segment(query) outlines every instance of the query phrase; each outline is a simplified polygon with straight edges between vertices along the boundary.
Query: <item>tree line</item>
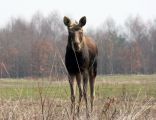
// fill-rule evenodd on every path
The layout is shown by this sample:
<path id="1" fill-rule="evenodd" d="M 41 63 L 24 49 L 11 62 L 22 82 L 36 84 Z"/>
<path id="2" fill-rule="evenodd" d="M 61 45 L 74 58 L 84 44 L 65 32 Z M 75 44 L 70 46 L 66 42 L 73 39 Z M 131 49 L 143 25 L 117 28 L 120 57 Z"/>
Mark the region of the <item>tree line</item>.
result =
<path id="1" fill-rule="evenodd" d="M 62 22 L 63 17 L 55 11 L 45 17 L 41 13 L 37 12 L 31 19 L 29 22 L 21 18 L 11 19 L 9 23 L 4 27 L 0 29 L 0 77 L 29 77 L 38 76 L 36 77 L 47 76 L 61 75 L 68 74 L 64 65 L 64 58 L 67 41 L 67 31 Z M 115 21 L 111 18 L 107 18 L 99 27 L 95 28 L 88 28 L 85 30 L 87 35 L 90 35 L 96 42 L 98 46 L 99 51 L 98 60 L 98 74 L 152 74 L 156 73 L 156 20 L 144 21 L 139 15 L 134 17 L 128 17 L 123 25 L 117 25 Z"/>

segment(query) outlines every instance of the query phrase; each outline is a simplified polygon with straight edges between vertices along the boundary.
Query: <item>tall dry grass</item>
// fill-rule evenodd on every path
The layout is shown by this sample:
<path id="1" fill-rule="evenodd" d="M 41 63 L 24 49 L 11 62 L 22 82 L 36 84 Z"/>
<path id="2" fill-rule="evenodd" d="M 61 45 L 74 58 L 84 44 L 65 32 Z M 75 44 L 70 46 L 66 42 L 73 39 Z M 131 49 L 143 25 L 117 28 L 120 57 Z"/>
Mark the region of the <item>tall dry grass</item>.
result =
<path id="1" fill-rule="evenodd" d="M 0 99 L 0 120 L 72 120 L 73 118 L 70 113 L 70 101 L 68 100 L 54 99 L 43 96 L 41 97 L 40 95 L 40 99 L 37 100 L 33 99 L 23 99 L 21 98 L 17 100 L 8 99 L 8 100 L 4 99 Z M 90 113 L 90 120 L 155 120 L 156 116 L 155 114 L 156 110 L 156 106 L 154 98 L 145 98 L 140 100 L 139 97 L 135 98 L 131 98 L 131 96 L 126 96 L 118 98 L 113 97 L 104 99 L 96 98 L 93 113 Z M 85 115 L 85 105 L 83 102 L 82 108 L 80 113 L 80 117 L 76 116 L 76 114 L 74 118 L 77 120 L 85 120 L 87 119 Z"/>

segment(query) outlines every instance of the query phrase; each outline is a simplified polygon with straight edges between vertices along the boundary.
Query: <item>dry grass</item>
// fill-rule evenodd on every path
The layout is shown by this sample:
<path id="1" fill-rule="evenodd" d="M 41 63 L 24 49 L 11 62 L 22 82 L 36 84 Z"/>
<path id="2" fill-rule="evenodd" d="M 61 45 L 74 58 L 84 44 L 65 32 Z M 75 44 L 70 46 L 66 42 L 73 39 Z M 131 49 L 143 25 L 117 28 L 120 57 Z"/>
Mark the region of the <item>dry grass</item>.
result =
<path id="1" fill-rule="evenodd" d="M 3 120 L 69 120 L 73 119 L 69 112 L 69 108 L 70 102 L 66 101 L 50 99 L 47 98 L 44 103 L 42 109 L 42 105 L 40 101 L 41 100 L 27 100 L 21 99 L 13 101 L 14 100 L 0 100 L 0 119 Z M 94 112 L 90 115 L 90 120 L 154 120 L 156 116 L 155 115 L 156 110 L 155 108 L 156 106 L 154 102 L 154 99 L 145 99 L 141 101 L 136 100 L 138 99 L 132 100 L 129 98 L 124 98 L 126 99 L 120 98 L 109 98 L 105 99 L 96 99 Z M 85 112 L 85 108 L 83 105 L 82 108 L 79 119 L 76 115 L 76 119 L 84 120 L 86 119 Z"/>
<path id="2" fill-rule="evenodd" d="M 22 79 L 23 80 L 12 80 L 4 79 L 0 81 L 0 120 L 72 120 L 74 116 L 71 116 L 70 111 L 69 89 L 68 82 L 53 82 L 45 80 L 40 80 L 38 81 Z M 92 114 L 90 112 L 90 120 L 155 120 L 156 116 L 156 102 L 155 87 L 156 83 L 155 81 L 156 75 L 146 76 L 124 76 L 118 75 L 120 76 L 98 76 L 96 86 L 96 97 L 94 106 L 94 110 Z M 85 106 L 83 102 L 82 107 L 80 113 L 80 117 L 75 116 L 75 120 L 86 120 Z"/>

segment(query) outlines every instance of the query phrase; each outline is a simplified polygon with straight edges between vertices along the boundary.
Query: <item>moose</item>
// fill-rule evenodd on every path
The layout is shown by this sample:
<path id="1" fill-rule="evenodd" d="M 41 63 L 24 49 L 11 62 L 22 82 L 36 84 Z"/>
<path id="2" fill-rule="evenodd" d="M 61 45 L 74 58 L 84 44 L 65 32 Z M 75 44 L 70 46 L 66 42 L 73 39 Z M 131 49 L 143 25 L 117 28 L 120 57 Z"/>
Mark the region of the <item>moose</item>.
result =
<path id="1" fill-rule="evenodd" d="M 94 95 L 95 93 L 94 88 L 95 80 L 97 73 L 97 59 L 98 51 L 97 46 L 93 40 L 89 37 L 84 34 L 83 30 L 83 26 L 85 26 L 86 22 L 86 18 L 85 16 L 80 19 L 79 22 L 70 20 L 68 17 L 64 16 L 64 20 L 63 18 L 64 23 L 67 28 L 68 32 L 68 40 L 66 48 L 65 61 L 65 65 L 67 69 L 68 73 L 68 77 L 70 86 L 71 98 L 71 113 L 75 113 L 75 99 L 76 85 L 75 80 L 77 83 L 77 84 L 79 91 L 79 98 L 77 108 L 77 113 L 79 114 L 81 104 L 82 100 L 82 97 L 84 97 L 86 108 L 86 115 L 89 116 L 88 102 L 87 97 L 87 91 L 88 81 L 89 79 L 90 91 L 90 98 L 91 108 L 91 112 L 93 111 Z"/>

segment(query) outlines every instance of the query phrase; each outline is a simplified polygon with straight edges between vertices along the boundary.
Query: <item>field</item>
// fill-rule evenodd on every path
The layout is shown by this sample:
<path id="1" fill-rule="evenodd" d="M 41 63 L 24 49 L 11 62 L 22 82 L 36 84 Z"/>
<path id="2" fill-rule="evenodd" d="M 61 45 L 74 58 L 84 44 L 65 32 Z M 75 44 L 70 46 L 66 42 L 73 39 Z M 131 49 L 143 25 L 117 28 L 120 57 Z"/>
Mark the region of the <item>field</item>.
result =
<path id="1" fill-rule="evenodd" d="M 9 78 L 5 79 L 0 79 L 0 120 L 53 120 L 57 120 L 72 119 L 72 116 L 70 114 L 70 92 L 68 82 L 66 78 L 44 78 L 36 79 L 32 78 L 16 79 L 12 79 Z M 122 120 L 124 119 L 129 120 L 152 120 L 156 119 L 155 113 L 156 111 L 156 75 L 111 75 L 107 76 L 98 76 L 96 80 L 95 91 L 96 97 L 95 99 L 94 112 L 91 114 L 90 119 L 97 120 L 117 120 L 115 119 Z M 85 114 L 85 108 L 83 102 L 82 108 L 79 119 L 86 119 Z M 78 119 L 76 116 L 75 119 Z"/>

